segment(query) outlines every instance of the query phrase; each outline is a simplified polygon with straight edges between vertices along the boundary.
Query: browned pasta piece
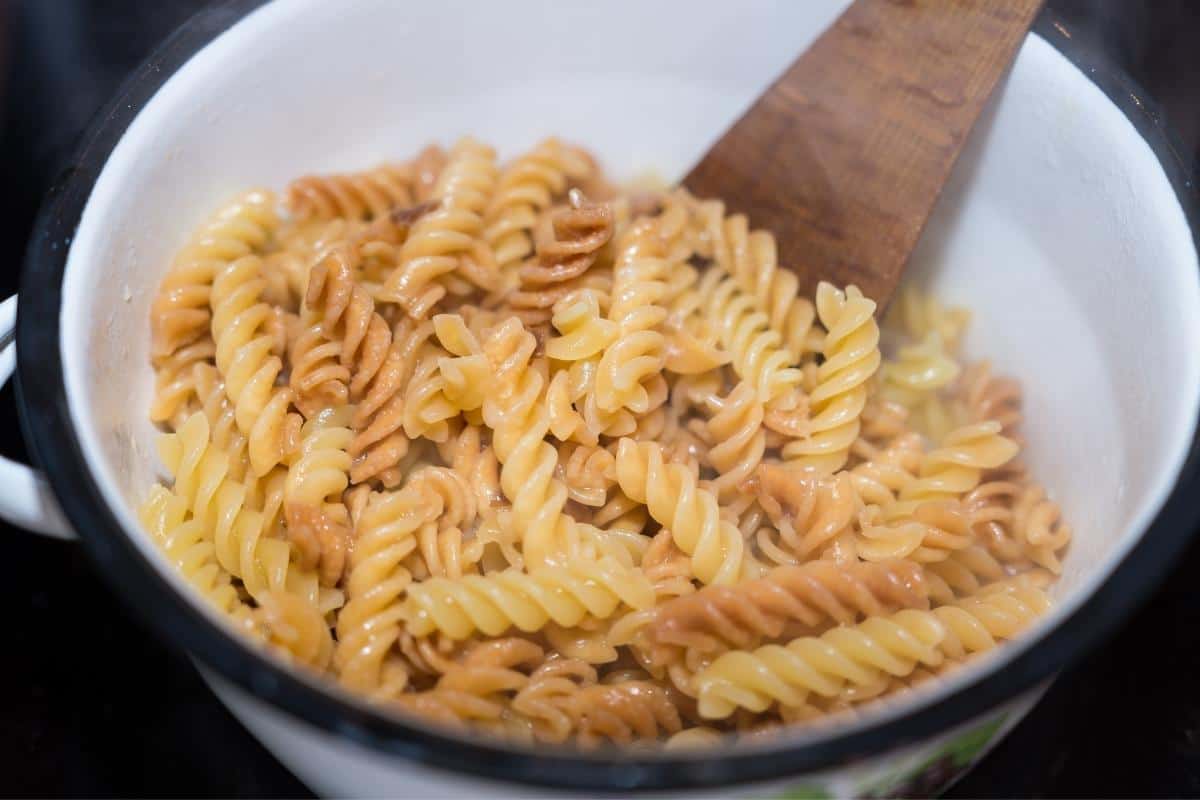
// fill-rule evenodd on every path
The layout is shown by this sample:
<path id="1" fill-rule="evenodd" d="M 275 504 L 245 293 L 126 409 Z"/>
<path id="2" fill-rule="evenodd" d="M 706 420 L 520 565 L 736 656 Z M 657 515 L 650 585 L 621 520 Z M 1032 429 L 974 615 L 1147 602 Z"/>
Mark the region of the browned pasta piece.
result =
<path id="1" fill-rule="evenodd" d="M 310 273 L 304 305 L 306 313 L 319 322 L 326 337 L 339 343 L 338 362 L 348 371 L 348 398 L 357 403 L 384 362 L 392 341 L 390 325 L 375 310 L 375 304 L 370 295 L 354 278 L 358 255 L 353 247 L 343 246 L 332 250 L 313 267 Z"/>
<path id="2" fill-rule="evenodd" d="M 828 561 L 813 561 L 801 565 L 777 567 L 763 577 L 731 586 L 709 586 L 694 594 L 673 600 L 659 608 L 650 632 L 655 643 L 715 652 L 727 649 L 751 649 L 767 639 L 779 638 L 793 624 L 812 629 L 825 623 L 850 624 L 863 617 L 884 614 L 903 608 L 928 608 L 927 591 L 920 566 L 904 561 L 841 565 Z"/>
<path id="3" fill-rule="evenodd" d="M 598 253 L 610 241 L 613 226 L 611 209 L 608 204 L 588 202 L 581 192 L 574 190 L 569 195 L 569 204 L 565 207 L 554 209 L 540 220 L 534 234 L 536 261 L 521 267 L 518 273 L 523 287 L 538 287 L 560 283 L 580 277 L 595 263 Z"/>
<path id="4" fill-rule="evenodd" d="M 544 141 L 531 151 L 517 158 L 503 169 L 498 180 L 496 192 L 485 215 L 485 239 L 492 248 L 500 268 L 508 270 L 519 264 L 532 250 L 531 234 L 536 224 L 539 213 L 549 207 L 555 199 L 565 194 L 570 183 L 587 179 L 594 170 L 594 164 L 584 152 L 553 138 Z"/>
<path id="5" fill-rule="evenodd" d="M 578 720 L 578 740 L 581 747 L 593 746 L 606 742 L 627 745 L 637 742 L 652 741 L 678 732 L 683 727 L 673 690 L 653 682 L 634 680 L 609 685 L 601 684 L 580 690 L 571 699 L 572 712 Z"/>
<path id="6" fill-rule="evenodd" d="M 1019 383 L 1011 378 L 993 375 L 990 362 L 984 360 L 968 366 L 959 378 L 956 392 L 966 407 L 969 422 L 995 421 L 1000 424 L 1003 435 L 1013 438 L 1017 436 L 1022 419 L 1022 391 Z"/>
<path id="7" fill-rule="evenodd" d="M 512 710 L 530 721 L 534 737 L 541 741 L 558 743 L 565 742 L 575 731 L 577 723 L 574 699 L 584 687 L 597 684 L 596 669 L 582 660 L 570 658 L 557 658 L 545 662 L 532 672 L 528 681 L 514 697 L 512 703 Z"/>
<path id="8" fill-rule="evenodd" d="M 409 439 L 403 432 L 405 395 L 409 382 L 433 334 L 432 322 L 403 321 L 394 333 L 392 346 L 363 400 L 357 407 L 352 423 L 356 435 L 348 450 L 355 461 L 351 470 L 351 483 L 358 483 L 379 478 L 386 485 L 395 485 L 399 478 L 390 472 L 409 450 Z"/>
<path id="9" fill-rule="evenodd" d="M 813 473 L 791 469 L 777 464 L 763 463 L 748 486 L 779 531 L 780 541 L 786 549 L 798 558 L 806 558 L 833 540 L 852 524 L 857 509 L 858 499 L 849 475 L 844 472 L 832 477 L 823 477 Z"/>
<path id="10" fill-rule="evenodd" d="M 524 639 L 510 637 L 477 644 L 457 665 L 446 671 L 431 690 L 399 695 L 395 700 L 402 708 L 450 726 L 468 724 L 482 729 L 511 733 L 514 727 L 504 724 L 511 698 L 530 681 L 526 670 L 542 662 L 543 651 L 537 644 Z"/>
<path id="11" fill-rule="evenodd" d="M 287 208 L 297 220 L 303 221 L 342 218 L 353 220 L 370 220 L 385 216 L 391 211 L 428 199 L 431 187 L 445 162 L 444 152 L 439 147 L 429 146 L 412 163 L 384 164 L 372 169 L 353 173 L 305 176 L 294 181 L 289 185 L 286 195 Z"/>

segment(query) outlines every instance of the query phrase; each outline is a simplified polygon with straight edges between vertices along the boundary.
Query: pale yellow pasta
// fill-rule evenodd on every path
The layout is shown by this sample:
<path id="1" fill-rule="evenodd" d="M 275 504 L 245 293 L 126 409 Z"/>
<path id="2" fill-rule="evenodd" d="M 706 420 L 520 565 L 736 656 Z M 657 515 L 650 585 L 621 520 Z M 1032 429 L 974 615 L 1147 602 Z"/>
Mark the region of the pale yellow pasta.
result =
<path id="1" fill-rule="evenodd" d="M 400 263 L 387 279 L 376 296 L 378 300 L 397 303 L 413 318 L 424 318 L 446 294 L 447 288 L 440 279 L 454 273 L 480 284 L 489 284 L 498 277 L 491 247 L 482 239 L 483 221 L 481 215 L 492 198 L 496 179 L 495 155 L 492 149 L 470 138 L 458 142 L 450 153 L 434 190 L 434 196 L 439 202 L 438 208 L 416 221 L 402 249 Z"/>
<path id="2" fill-rule="evenodd" d="M 238 427 L 248 439 L 250 461 L 255 474 L 262 475 L 283 460 L 294 446 L 300 417 L 289 410 L 293 397 L 291 390 L 275 385 L 283 366 L 279 357 L 272 354 L 272 338 L 264 328 L 271 314 L 270 307 L 260 299 L 265 283 L 261 276 L 261 260 L 248 255 L 227 265 L 216 274 L 210 297 L 212 312 L 212 333 L 216 346 L 216 363 L 225 382 L 227 392 L 234 405 Z"/>
<path id="3" fill-rule="evenodd" d="M 897 504 L 881 509 L 874 507 L 868 508 L 860 518 L 861 535 L 856 544 L 856 553 L 865 561 L 881 561 L 905 558 L 921 564 L 945 560 L 951 552 L 970 546 L 975 541 L 971 528 L 971 516 L 961 503 L 948 501 L 930 501 L 916 506 L 911 512 L 899 513 Z"/>
<path id="4" fill-rule="evenodd" d="M 653 604 L 653 589 L 642 574 L 609 557 L 598 559 L 578 559 L 562 565 L 531 567 L 528 572 L 510 570 L 485 576 L 466 576 L 458 580 L 433 578 L 410 587 L 404 606 L 404 616 L 408 630 L 419 637 L 437 630 L 455 639 L 461 639 L 477 631 L 495 637 L 513 627 L 526 632 L 536 632 L 552 621 L 563 626 L 575 626 L 587 615 L 601 619 L 608 617 L 623 605 L 637 610 Z"/>
<path id="5" fill-rule="evenodd" d="M 856 491 L 864 503 L 887 507 L 894 502 L 897 493 L 914 479 L 923 459 L 924 453 L 921 437 L 915 433 L 903 433 L 893 439 L 884 448 L 878 448 L 861 439 L 856 443 L 858 455 L 863 458 L 862 462 L 848 470 Z"/>
<path id="6" fill-rule="evenodd" d="M 894 513 L 913 509 L 922 502 L 940 499 L 958 499 L 975 488 L 982 478 L 983 470 L 1001 467 L 1016 455 L 1018 447 L 1014 442 L 1000 435 L 1001 425 L 993 420 L 962 427 L 948 434 L 939 447 L 924 456 L 917 479 L 902 487 Z"/>
<path id="7" fill-rule="evenodd" d="M 242 601 L 232 583 L 230 574 L 217 563 L 214 546 L 203 525 L 197 519 L 188 519 L 188 505 L 186 500 L 162 486 L 155 485 L 139 510 L 139 517 L 143 525 L 159 543 L 168 558 L 184 578 L 210 603 L 233 620 L 238 628 L 251 633 L 258 631 L 251 608 Z"/>
<path id="8" fill-rule="evenodd" d="M 867 401 L 867 382 L 880 366 L 879 329 L 873 317 L 877 305 L 852 286 L 843 292 L 823 281 L 817 288 L 816 304 L 819 317 L 827 331 L 823 345 L 824 362 L 819 367 L 817 385 L 809 396 L 812 416 L 809 437 L 788 443 L 783 450 L 784 457 L 790 461 L 826 473 L 834 472 L 845 464 L 850 450 L 860 431 L 860 417 Z"/>
<path id="9" fill-rule="evenodd" d="M 890 308 L 887 318 L 888 324 L 896 327 L 911 341 L 922 341 L 932 333 L 937 335 L 950 354 L 956 353 L 970 319 L 970 312 L 960 307 L 946 307 L 933 295 L 923 293 L 911 287 L 902 289 Z"/>
<path id="10" fill-rule="evenodd" d="M 741 575 L 744 546 L 742 535 L 735 525 L 721 517 L 717 497 L 711 492 L 699 486 L 694 476 L 685 466 L 665 461 L 661 445 L 622 438 L 619 444 L 616 463 L 617 480 L 623 492 L 633 500 L 644 503 L 653 518 L 671 531 L 675 543 L 690 556 L 696 577 L 705 583 L 726 583 L 736 581 Z"/>
<path id="11" fill-rule="evenodd" d="M 169 354 L 155 360 L 155 389 L 149 415 L 153 422 L 169 422 L 172 427 L 178 427 L 191 410 L 190 401 L 198 392 L 196 368 L 211 365 L 215 357 L 215 345 L 210 335 L 205 335 L 189 344 L 179 347 Z"/>
<path id="12" fill-rule="evenodd" d="M 717 327 L 721 344 L 728 352 L 738 377 L 751 383 L 763 403 L 774 404 L 789 396 L 800 384 L 803 374 L 795 367 L 791 354 L 784 348 L 781 334 L 772 328 L 767 314 L 758 308 L 752 296 L 740 289 L 735 279 L 717 269 L 710 269 L 703 277 L 698 289 L 707 315 Z"/>
<path id="13" fill-rule="evenodd" d="M 353 689 L 389 697 L 398 695 L 408 683 L 408 671 L 403 661 L 392 652 L 400 635 L 403 619 L 402 602 L 413 577 L 402 562 L 417 546 L 417 532 L 422 526 L 435 525 L 441 510 L 437 497 L 410 487 L 396 492 L 374 495 L 368 502 L 357 527 L 357 538 L 351 556 L 346 585 L 347 601 L 337 620 L 338 639 L 334 657 L 335 670 L 344 684 Z"/>
<path id="14" fill-rule="evenodd" d="M 727 498 L 739 490 L 740 485 L 753 474 L 763 456 L 765 449 L 765 434 L 762 428 L 763 406 L 750 383 L 742 381 L 726 397 L 713 400 L 714 412 L 707 424 L 706 433 L 709 444 L 708 461 L 718 474 L 713 483 L 720 497 Z"/>
<path id="15" fill-rule="evenodd" d="M 164 359 L 207 333 L 211 317 L 210 296 L 213 281 L 224 266 L 240 258 L 262 250 L 279 224 L 274 194 L 261 190 L 254 190 L 246 193 L 225 207 L 193 235 L 186 246 L 178 253 L 151 306 L 151 352 L 154 359 Z"/>
<path id="16" fill-rule="evenodd" d="M 351 462 L 347 449 L 354 435 L 348 426 L 353 413 L 353 407 L 344 406 L 337 408 L 327 408 L 311 417 L 302 428 L 298 448 L 286 475 L 284 503 L 289 535 L 299 554 L 299 563 L 306 568 L 317 568 L 324 585 L 336 585 L 342 574 L 350 541 L 349 513 L 342 500 L 342 493 L 348 488 Z"/>
<path id="17" fill-rule="evenodd" d="M 726 717 L 739 707 L 761 712 L 775 703 L 789 707 L 803 706 L 810 693 L 826 697 L 836 697 L 848 687 L 869 687 L 884 683 L 892 676 L 908 675 L 920 664 L 937 666 L 945 658 L 939 646 L 946 635 L 945 627 L 936 615 L 926 611 L 902 610 L 890 616 L 869 618 L 853 626 L 833 628 L 820 636 L 796 639 L 785 646 L 767 645 L 752 651 L 732 651 L 721 656 L 694 678 L 701 716 L 714 719 Z"/>
<path id="18" fill-rule="evenodd" d="M 723 718 L 739 707 L 761 712 L 774 702 L 787 707 L 803 706 L 808 693 L 835 698 L 849 687 L 868 687 L 911 674 L 920 664 L 936 667 L 946 658 L 956 659 L 995 647 L 997 639 L 1012 638 L 1050 607 L 1048 597 L 1033 584 L 1023 580 L 985 590 L 983 594 L 928 611 L 902 610 L 889 617 L 872 617 L 852 627 L 837 627 L 818 637 L 799 638 L 785 646 L 769 645 L 753 651 L 734 651 L 721 656 L 695 678 L 700 713 L 707 718 Z"/>
<path id="19" fill-rule="evenodd" d="M 526 565 L 531 568 L 549 563 L 561 550 L 562 538 L 570 534 L 572 519 L 563 514 L 568 495 L 567 487 L 556 478 L 557 452 L 545 439 L 549 429 L 549 414 L 541 399 L 545 378 L 530 361 L 537 343 L 516 319 L 511 319 L 492 331 L 484 343 L 484 349 L 495 372 L 497 387 L 484 403 L 484 419 L 492 429 L 495 452 L 502 465 L 501 483 L 507 497 L 512 501 L 514 522 L 523 529 L 523 549 Z"/>
<path id="20" fill-rule="evenodd" d="M 233 576 L 241 579 L 249 594 L 254 598 L 267 591 L 293 590 L 304 594 L 312 603 L 319 603 L 315 574 L 291 566 L 291 549 L 286 541 L 266 535 L 268 518 L 262 510 L 249 507 L 247 501 L 252 497 L 247 484 L 229 477 L 229 457 L 211 444 L 208 421 L 202 413 L 196 413 L 187 420 L 178 432 L 161 436 L 159 444 L 160 456 L 175 478 L 174 493 L 184 499 L 191 513 L 213 543 L 218 563 Z"/>
<path id="21" fill-rule="evenodd" d="M 287 592 L 268 592 L 257 599 L 259 605 L 255 618 L 261 627 L 268 643 L 299 663 L 318 671 L 324 671 L 329 665 L 333 656 L 334 643 L 323 613 L 318 608 L 302 598 Z"/>
<path id="22" fill-rule="evenodd" d="M 565 296 L 554 307 L 554 314 L 551 321 L 559 336 L 551 338 L 546 344 L 546 355 L 551 359 L 568 362 L 584 360 L 600 354 L 618 337 L 620 330 L 618 323 L 603 317 L 601 309 L 602 295 L 595 290 L 585 289 Z"/>
<path id="23" fill-rule="evenodd" d="M 967 547 L 951 552 L 945 559 L 925 565 L 924 571 L 929 587 L 930 597 L 938 603 L 949 603 L 957 599 L 974 595 L 986 584 L 1002 579 L 1008 575 L 1005 565 L 999 561 L 984 548 L 975 543 Z"/>
<path id="24" fill-rule="evenodd" d="M 774 236 L 765 231 L 749 231 L 748 218 L 739 214 L 712 221 L 717 260 L 736 281 L 740 289 L 753 297 L 758 307 L 766 312 L 770 327 L 781 335 L 782 343 L 796 363 L 808 355 L 822 352 L 822 332 L 816 324 L 816 309 L 813 302 L 798 293 L 798 278 L 795 272 L 779 266 Z M 718 215 L 724 210 L 717 204 Z"/>
<path id="25" fill-rule="evenodd" d="M 1049 610 L 1050 602 L 1046 594 L 1024 575 L 985 587 L 980 593 L 952 604 L 939 607 L 932 612 L 944 624 L 946 635 L 940 646 L 949 658 L 960 659 L 967 655 L 995 648 L 998 640 L 1012 638 Z"/>
<path id="26" fill-rule="evenodd" d="M 602 411 L 612 413 L 623 407 L 643 415 L 666 399 L 665 392 L 647 388 L 647 382 L 664 381 L 662 371 L 665 363 L 666 341 L 659 328 L 668 315 L 662 304 L 666 293 L 665 277 L 667 266 L 655 225 L 647 221 L 634 224 L 620 239 L 614 271 L 614 283 L 609 319 L 617 325 L 617 338 L 605 348 L 597 368 L 594 390 L 597 405 Z"/>
<path id="27" fill-rule="evenodd" d="M 965 422 L 964 413 L 944 392 L 960 375 L 961 367 L 947 352 L 939 334 L 931 331 L 922 341 L 900 347 L 895 358 L 884 361 L 879 370 L 881 398 L 901 403 L 910 411 L 910 422 L 918 431 L 935 440 L 939 440 L 951 429 Z"/>

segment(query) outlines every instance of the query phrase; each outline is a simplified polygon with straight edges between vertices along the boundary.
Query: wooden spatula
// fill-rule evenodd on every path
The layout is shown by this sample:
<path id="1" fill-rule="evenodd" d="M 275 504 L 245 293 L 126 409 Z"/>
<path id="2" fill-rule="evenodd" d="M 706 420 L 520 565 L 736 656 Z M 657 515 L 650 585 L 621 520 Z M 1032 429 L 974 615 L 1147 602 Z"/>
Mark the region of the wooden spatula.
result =
<path id="1" fill-rule="evenodd" d="M 697 196 L 723 198 L 729 211 L 746 213 L 754 227 L 772 230 L 778 239 L 780 263 L 800 273 L 802 291 L 811 292 L 819 280 L 856 285 L 885 307 L 965 140 L 990 95 L 1015 56 L 1043 0 L 858 0 L 772 85 L 689 173 L 683 183 Z"/>

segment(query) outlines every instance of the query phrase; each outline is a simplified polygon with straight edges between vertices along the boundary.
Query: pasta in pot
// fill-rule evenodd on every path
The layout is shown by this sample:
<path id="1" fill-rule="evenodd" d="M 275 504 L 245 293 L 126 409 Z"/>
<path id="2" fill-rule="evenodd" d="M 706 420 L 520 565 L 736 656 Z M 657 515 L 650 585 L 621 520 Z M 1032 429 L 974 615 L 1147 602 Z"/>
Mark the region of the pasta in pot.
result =
<path id="1" fill-rule="evenodd" d="M 1050 607 L 1046 589 L 1061 571 L 1074 533 L 1062 510 L 1021 461 L 1021 384 L 961 355 L 969 313 L 908 288 L 878 325 L 876 304 L 854 287 L 820 283 L 814 297 L 799 296 L 797 275 L 779 262 L 775 239 L 720 203 L 678 189 L 620 194 L 583 149 L 550 138 L 505 165 L 487 145 L 469 138 L 363 172 L 298 178 L 283 195 L 248 191 L 204 223 L 171 264 L 151 305 L 152 420 L 164 429 L 159 451 L 169 479 L 149 490 L 138 517 L 185 582 L 247 638 L 382 705 L 444 726 L 557 745 L 704 748 L 731 736 L 759 739 L 789 725 L 833 724 L 873 703 L 901 702 L 907 691 L 1020 634 Z"/>

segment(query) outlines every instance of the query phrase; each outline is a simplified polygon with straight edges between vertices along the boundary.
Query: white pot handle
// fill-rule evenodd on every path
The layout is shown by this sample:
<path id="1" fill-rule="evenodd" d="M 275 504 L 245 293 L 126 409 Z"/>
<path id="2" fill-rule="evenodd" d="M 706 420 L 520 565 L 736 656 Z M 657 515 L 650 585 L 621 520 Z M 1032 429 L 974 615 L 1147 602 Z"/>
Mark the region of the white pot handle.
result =
<path id="1" fill-rule="evenodd" d="M 52 492 L 40 474 L 31 467 L 0 456 L 0 517 L 14 525 L 55 538 L 74 539 L 75 535 L 61 513 Z M 13 295 L 0 304 L 0 388 L 7 384 L 13 374 L 16 364 L 15 326 L 16 320 L 17 296 Z"/>

